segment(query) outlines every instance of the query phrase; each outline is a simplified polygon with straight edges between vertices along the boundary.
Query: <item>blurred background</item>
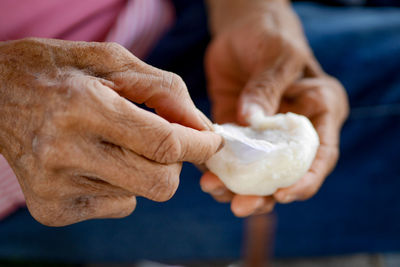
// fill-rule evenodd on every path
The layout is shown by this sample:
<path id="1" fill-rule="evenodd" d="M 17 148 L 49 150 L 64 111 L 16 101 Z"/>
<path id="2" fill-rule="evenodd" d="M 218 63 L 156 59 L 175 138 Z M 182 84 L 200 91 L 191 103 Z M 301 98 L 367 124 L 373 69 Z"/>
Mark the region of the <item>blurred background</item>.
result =
<path id="1" fill-rule="evenodd" d="M 295 1 L 294 7 L 302 22 L 309 42 L 325 71 L 340 79 L 350 96 L 351 113 L 343 129 L 341 139 L 341 157 L 335 170 L 328 178 L 317 195 L 308 201 L 277 206 L 273 214 L 246 219 L 238 219 L 233 216 L 228 205 L 215 202 L 211 197 L 200 190 L 199 181 L 200 173 L 193 165 L 185 164 L 181 176 L 181 184 L 175 196 L 167 203 L 157 203 L 139 198 L 136 211 L 127 218 L 115 220 L 94 220 L 60 228 L 51 228 L 38 224 L 23 207 L 0 222 L 0 266 L 134 266 L 153 267 L 169 265 L 182 266 L 255 266 L 267 258 L 272 259 L 271 266 L 400 266 L 400 123 L 400 1 L 334 0 L 309 2 Z M 177 19 L 174 25 L 156 46 L 146 60 L 149 64 L 178 73 L 183 77 L 197 106 L 209 116 L 209 104 L 205 91 L 204 73 L 202 64 L 205 49 L 210 39 L 204 5 L 200 0 L 174 1 Z"/>

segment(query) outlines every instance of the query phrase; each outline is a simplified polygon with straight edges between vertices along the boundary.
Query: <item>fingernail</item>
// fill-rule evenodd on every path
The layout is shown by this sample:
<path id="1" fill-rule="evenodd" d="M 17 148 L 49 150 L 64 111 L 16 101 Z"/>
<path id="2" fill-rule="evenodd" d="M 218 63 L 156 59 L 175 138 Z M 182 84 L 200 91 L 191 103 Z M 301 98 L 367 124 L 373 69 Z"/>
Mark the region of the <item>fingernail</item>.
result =
<path id="1" fill-rule="evenodd" d="M 254 117 L 262 115 L 263 116 L 265 115 L 265 111 L 264 110 L 259 104 L 253 103 L 245 103 L 242 109 L 242 114 L 245 118 L 247 122 L 251 124 Z"/>
<path id="2" fill-rule="evenodd" d="M 218 196 L 223 195 L 226 191 L 226 189 L 224 188 L 218 188 L 210 192 L 211 195 Z"/>
<path id="3" fill-rule="evenodd" d="M 262 114 L 264 111 L 264 110 L 259 104 L 255 103 L 245 103 L 243 109 L 244 113 L 250 115 L 250 114 L 259 113 L 261 112 Z"/>
<path id="4" fill-rule="evenodd" d="M 291 195 L 286 195 L 288 196 L 283 197 L 280 202 L 283 203 L 289 203 L 295 200 L 295 197 Z"/>
<path id="5" fill-rule="evenodd" d="M 210 193 L 215 190 L 217 189 L 213 187 L 215 186 L 210 185 L 212 186 L 209 185 L 211 184 L 206 183 L 207 184 L 200 184 L 201 190 L 206 193 Z"/>
<path id="6" fill-rule="evenodd" d="M 217 153 L 221 150 L 222 150 L 225 144 L 225 140 L 223 138 L 221 142 L 221 143 L 215 153 Z"/>
<path id="7" fill-rule="evenodd" d="M 212 122 L 199 110 L 198 111 L 199 116 L 202 121 L 205 128 L 206 129 L 210 131 L 213 131 L 214 130 Z"/>
<path id="8" fill-rule="evenodd" d="M 207 186 L 209 187 L 201 185 L 201 188 L 203 192 L 208 193 L 214 195 L 222 195 L 225 191 L 225 189 L 221 187 L 213 188 L 213 186 Z"/>
<path id="9" fill-rule="evenodd" d="M 258 214 L 271 212 L 273 210 L 274 204 L 273 202 L 269 203 L 265 203 L 261 206 L 256 209 L 253 213 L 254 214 Z"/>
<path id="10" fill-rule="evenodd" d="M 264 202 L 263 198 L 258 198 L 255 205 L 255 209 L 254 209 L 255 211 L 261 209 L 263 207 L 264 203 Z"/>

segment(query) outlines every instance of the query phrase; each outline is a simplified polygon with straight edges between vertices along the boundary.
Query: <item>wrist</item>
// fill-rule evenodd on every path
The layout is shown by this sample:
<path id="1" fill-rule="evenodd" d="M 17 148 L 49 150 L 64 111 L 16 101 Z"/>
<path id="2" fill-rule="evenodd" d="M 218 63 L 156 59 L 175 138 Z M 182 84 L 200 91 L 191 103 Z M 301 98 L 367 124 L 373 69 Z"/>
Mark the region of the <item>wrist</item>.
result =
<path id="1" fill-rule="evenodd" d="M 17 110 L 16 103 L 14 99 L 13 91 L 9 84 L 10 79 L 10 64 L 14 63 L 10 59 L 9 51 L 10 41 L 0 42 L 0 154 L 6 157 L 7 152 L 10 148 L 9 144 L 14 140 L 11 134 L 15 127 L 16 117 L 13 110 Z"/>
<path id="2" fill-rule="evenodd" d="M 216 0 L 205 0 L 208 8 L 209 25 L 212 35 L 218 34 L 222 32 L 228 28 L 233 26 L 237 21 L 247 17 L 255 16 L 253 15 L 257 14 L 269 14 L 272 16 L 281 13 L 282 10 L 290 9 L 290 1 L 288 0 Z"/>

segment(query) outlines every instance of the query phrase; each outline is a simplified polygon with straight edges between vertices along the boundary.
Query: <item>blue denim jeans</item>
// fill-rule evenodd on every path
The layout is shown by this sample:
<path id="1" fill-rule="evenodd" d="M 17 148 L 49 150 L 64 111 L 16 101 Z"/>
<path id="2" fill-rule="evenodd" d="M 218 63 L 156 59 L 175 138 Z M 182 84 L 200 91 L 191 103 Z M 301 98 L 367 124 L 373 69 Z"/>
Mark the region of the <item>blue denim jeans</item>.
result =
<path id="1" fill-rule="evenodd" d="M 311 256 L 361 252 L 400 252 L 400 246 L 400 165 L 400 8 L 332 7 L 306 3 L 296 3 L 295 8 L 303 22 L 308 39 L 317 57 L 326 71 L 340 80 L 348 90 L 351 106 L 351 114 L 343 129 L 341 140 L 341 156 L 336 169 L 328 178 L 317 195 L 308 201 L 276 206 L 277 224 L 275 255 L 280 257 Z M 139 198 L 137 210 L 127 218 L 115 220 L 94 220 L 62 228 L 48 228 L 34 221 L 26 210 L 21 210 L 0 223 L 0 258 L 10 259 L 15 258 L 70 261 L 75 262 L 127 262 L 145 258 L 156 260 L 185 260 L 236 259 L 240 257 L 243 232 L 243 220 L 234 217 L 229 210 L 229 205 L 216 203 L 211 197 L 201 192 L 198 182 L 200 174 L 191 164 L 185 164 L 182 173 L 180 186 L 175 196 L 167 203 L 157 203 Z M 159 44 L 147 60 L 150 64 L 179 73 L 184 79 L 197 105 L 207 114 L 209 107 L 205 91 L 204 73 L 202 63 L 204 50 L 209 40 L 204 9 L 200 1 L 176 1 L 178 5 L 178 22 Z"/>

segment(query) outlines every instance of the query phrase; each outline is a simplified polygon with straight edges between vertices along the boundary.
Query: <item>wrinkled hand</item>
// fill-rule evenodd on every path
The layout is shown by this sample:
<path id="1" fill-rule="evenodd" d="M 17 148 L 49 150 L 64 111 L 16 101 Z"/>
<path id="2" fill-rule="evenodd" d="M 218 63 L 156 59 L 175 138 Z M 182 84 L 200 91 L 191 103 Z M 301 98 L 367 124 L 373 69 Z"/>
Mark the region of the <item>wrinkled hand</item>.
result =
<path id="1" fill-rule="evenodd" d="M 156 69 L 142 62 L 117 44 L 73 42 L 43 39 L 25 39 L 0 44 L 0 151 L 7 159 L 17 176 L 22 188 L 31 214 L 43 224 L 55 226 L 65 225 L 92 218 L 122 217 L 131 213 L 136 205 L 135 196 L 141 196 L 157 201 L 167 201 L 177 189 L 182 161 L 202 163 L 220 147 L 221 138 L 208 130 L 210 122 L 195 107 L 183 82 L 177 75 Z M 145 103 L 149 108 L 154 108 L 158 115 L 141 109 L 126 99 L 139 103 Z"/>
<path id="2" fill-rule="evenodd" d="M 214 32 L 214 37 L 208 49 L 206 57 L 206 72 L 208 80 L 208 88 L 212 103 L 212 114 L 217 123 L 235 122 L 246 126 L 253 107 L 261 107 L 267 114 L 284 113 L 289 111 L 307 116 L 312 122 L 320 137 L 320 145 L 315 159 L 308 173 L 295 184 L 287 188 L 279 189 L 274 195 L 266 197 L 236 195 L 229 191 L 218 178 L 210 172 L 205 173 L 200 181 L 203 191 L 210 193 L 216 200 L 223 202 L 231 202 L 231 209 L 235 215 L 242 216 L 271 212 L 276 202 L 284 203 L 308 199 L 316 193 L 326 177 L 333 169 L 337 161 L 340 129 L 348 113 L 348 105 L 346 93 L 339 82 L 323 73 L 313 56 L 304 38 L 300 23 L 286 1 L 277 0 L 248 2 L 235 0 L 228 12 L 232 17 L 231 23 L 217 17 L 218 10 L 211 16 L 211 25 Z"/>

